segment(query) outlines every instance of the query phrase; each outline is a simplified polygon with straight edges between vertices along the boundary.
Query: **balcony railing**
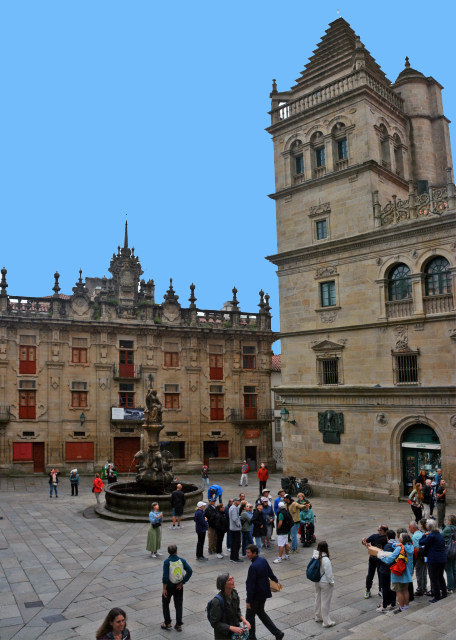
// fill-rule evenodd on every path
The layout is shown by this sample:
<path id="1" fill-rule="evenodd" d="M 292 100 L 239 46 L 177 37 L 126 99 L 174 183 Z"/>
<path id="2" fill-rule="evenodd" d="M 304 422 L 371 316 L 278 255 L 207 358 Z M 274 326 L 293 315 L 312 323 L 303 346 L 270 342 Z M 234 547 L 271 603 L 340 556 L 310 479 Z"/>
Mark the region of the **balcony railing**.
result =
<path id="1" fill-rule="evenodd" d="M 142 366 L 140 365 L 119 364 L 115 364 L 113 367 L 113 376 L 114 380 L 125 379 L 130 379 L 132 380 L 136 379 L 140 379 L 142 374 Z"/>
<path id="2" fill-rule="evenodd" d="M 449 312 L 453 310 L 453 297 L 451 293 L 449 294 L 438 295 L 432 296 L 427 296 L 423 298 L 424 306 L 424 312 L 427 314 L 431 314 L 444 313 Z"/>
<path id="3" fill-rule="evenodd" d="M 413 300 L 409 299 L 404 300 L 394 301 L 386 301 L 386 314 L 388 318 L 393 318 L 408 317 L 413 314 Z"/>
<path id="4" fill-rule="evenodd" d="M 273 421 L 274 417 L 274 409 L 255 409 L 249 408 L 247 409 L 231 409 L 229 421 L 233 423 L 241 423 L 248 422 L 246 423 L 261 422 L 269 422 Z"/>
<path id="5" fill-rule="evenodd" d="M 5 423 L 10 421 L 10 406 L 0 406 L 0 423 Z"/>

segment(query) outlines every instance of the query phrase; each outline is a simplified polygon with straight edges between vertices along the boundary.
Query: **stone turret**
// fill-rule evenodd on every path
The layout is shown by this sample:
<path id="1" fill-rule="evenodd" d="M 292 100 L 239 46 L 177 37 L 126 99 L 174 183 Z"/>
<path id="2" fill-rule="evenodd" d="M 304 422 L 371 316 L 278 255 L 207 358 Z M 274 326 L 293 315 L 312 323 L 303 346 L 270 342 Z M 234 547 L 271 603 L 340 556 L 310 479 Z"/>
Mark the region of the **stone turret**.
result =
<path id="1" fill-rule="evenodd" d="M 112 274 L 113 294 L 117 300 L 119 307 L 134 307 L 138 299 L 139 281 L 140 277 L 143 273 L 138 257 L 134 255 L 134 248 L 130 249 L 128 246 L 128 223 L 125 221 L 125 230 L 124 245 L 122 248 L 118 247 L 118 253 L 114 254 L 110 264 L 109 271 Z"/>

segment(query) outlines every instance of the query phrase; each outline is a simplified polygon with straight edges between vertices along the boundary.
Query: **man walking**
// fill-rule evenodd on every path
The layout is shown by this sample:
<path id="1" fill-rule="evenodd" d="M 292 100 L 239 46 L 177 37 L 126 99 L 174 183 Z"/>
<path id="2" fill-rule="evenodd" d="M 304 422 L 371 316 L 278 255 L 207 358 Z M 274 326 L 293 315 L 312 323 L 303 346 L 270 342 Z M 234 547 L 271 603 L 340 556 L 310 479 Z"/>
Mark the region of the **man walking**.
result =
<path id="1" fill-rule="evenodd" d="M 383 549 L 387 542 L 387 536 L 388 526 L 384 525 L 379 525 L 378 529 L 378 533 L 372 535 L 367 538 L 363 538 L 361 542 L 364 546 L 368 546 L 370 544 L 375 547 Z M 375 574 L 378 569 L 378 561 L 377 556 L 369 556 L 368 565 L 368 573 L 366 577 L 366 585 L 365 598 L 367 599 L 371 597 L 371 590 Z"/>
<path id="2" fill-rule="evenodd" d="M 176 517 L 177 519 L 177 528 L 181 528 L 181 518 L 183 514 L 184 507 L 186 499 L 184 492 L 182 490 L 182 484 L 177 484 L 176 490 L 173 491 L 171 495 L 172 519 L 172 526 L 170 526 L 170 529 L 176 529 Z"/>
<path id="3" fill-rule="evenodd" d="M 277 628 L 265 611 L 265 605 L 266 599 L 272 597 L 269 580 L 279 581 L 272 571 L 269 564 L 265 558 L 258 555 L 259 550 L 256 544 L 249 544 L 246 549 L 247 557 L 251 562 L 248 572 L 246 583 L 246 619 L 250 625 L 250 629 L 249 640 L 256 640 L 256 633 L 255 616 L 258 616 L 261 621 L 268 630 L 277 640 L 281 640 L 284 636 L 284 632 Z"/>
<path id="4" fill-rule="evenodd" d="M 266 463 L 261 463 L 257 473 L 259 481 L 259 494 L 261 495 L 264 488 L 266 488 L 266 484 L 269 477 L 268 469 L 267 468 L 265 464 Z"/>
<path id="5" fill-rule="evenodd" d="M 229 526 L 231 534 L 231 542 L 230 561 L 238 563 L 243 562 L 243 560 L 239 558 L 239 552 L 241 541 L 241 531 L 242 527 L 239 512 L 239 506 L 240 502 L 238 497 L 234 497 L 232 505 L 229 510 Z"/>
<path id="6" fill-rule="evenodd" d="M 244 486 L 242 485 L 248 486 L 248 476 L 249 466 L 246 461 L 245 459 L 241 467 L 241 471 L 240 486 Z"/>
<path id="7" fill-rule="evenodd" d="M 177 556 L 177 547 L 175 544 L 168 546 L 169 557 L 164 561 L 162 582 L 163 584 L 162 605 L 164 620 L 161 626 L 162 629 L 171 629 L 170 600 L 174 598 L 174 605 L 176 613 L 176 623 L 174 628 L 179 632 L 182 632 L 183 594 L 183 586 L 190 578 L 192 574 L 192 570 L 184 558 Z"/>

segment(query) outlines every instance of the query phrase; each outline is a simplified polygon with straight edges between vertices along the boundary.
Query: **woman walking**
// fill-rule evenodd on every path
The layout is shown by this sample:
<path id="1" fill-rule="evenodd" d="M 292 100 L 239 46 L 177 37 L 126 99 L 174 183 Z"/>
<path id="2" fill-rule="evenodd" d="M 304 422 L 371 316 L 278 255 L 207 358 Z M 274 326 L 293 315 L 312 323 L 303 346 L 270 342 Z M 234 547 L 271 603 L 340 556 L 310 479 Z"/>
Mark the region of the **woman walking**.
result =
<path id="1" fill-rule="evenodd" d="M 93 482 L 93 486 L 92 491 L 95 495 L 97 503 L 97 506 L 101 506 L 101 502 L 100 497 L 103 490 L 103 482 L 101 478 L 100 479 L 100 474 L 96 473 L 95 478 Z"/>
<path id="2" fill-rule="evenodd" d="M 408 502 L 410 505 L 412 510 L 415 517 L 415 520 L 418 524 L 422 516 L 422 511 L 423 499 L 422 486 L 420 482 L 417 482 L 414 489 L 413 489 L 408 498 Z"/>
<path id="3" fill-rule="evenodd" d="M 318 543 L 317 548 L 313 553 L 313 558 L 318 559 L 320 564 L 320 581 L 315 583 L 315 621 L 324 623 L 322 626 L 326 628 L 334 626 L 337 623 L 330 619 L 329 611 L 334 588 L 334 578 L 329 553 L 328 545 L 326 541 L 322 541 Z"/>
<path id="4" fill-rule="evenodd" d="M 146 546 L 146 550 L 151 552 L 151 558 L 156 558 L 162 555 L 159 550 L 161 546 L 161 527 L 163 518 L 163 514 L 159 510 L 159 504 L 155 501 L 151 506 L 151 511 L 149 514 L 149 520 L 151 524 L 150 528 L 149 528 Z"/>

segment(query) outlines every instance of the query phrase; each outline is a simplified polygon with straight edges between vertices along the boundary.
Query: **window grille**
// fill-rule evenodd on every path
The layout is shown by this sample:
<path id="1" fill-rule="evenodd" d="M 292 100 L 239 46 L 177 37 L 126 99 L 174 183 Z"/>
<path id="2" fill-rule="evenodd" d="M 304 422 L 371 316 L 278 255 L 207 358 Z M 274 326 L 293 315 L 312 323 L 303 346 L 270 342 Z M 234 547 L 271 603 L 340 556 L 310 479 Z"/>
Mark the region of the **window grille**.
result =
<path id="1" fill-rule="evenodd" d="M 134 347 L 134 342 L 129 340 L 120 340 L 119 343 L 119 348 L 122 349 L 133 349 Z"/>
<path id="2" fill-rule="evenodd" d="M 72 382 L 71 389 L 73 391 L 86 391 L 87 389 L 87 382 Z"/>
<path id="3" fill-rule="evenodd" d="M 210 385 L 210 393 L 223 393 L 223 386 L 217 385 Z"/>
<path id="4" fill-rule="evenodd" d="M 398 385 L 413 384 L 419 384 L 419 377 L 418 358 L 419 352 L 415 353 L 393 354 L 393 363 L 394 383 Z"/>
<path id="5" fill-rule="evenodd" d="M 339 362 L 338 358 L 323 358 L 318 360 L 319 366 L 319 374 L 320 384 L 325 385 L 335 385 L 339 384 Z"/>
<path id="6" fill-rule="evenodd" d="M 256 393 L 256 387 L 254 386 L 244 386 L 244 393 Z"/>

